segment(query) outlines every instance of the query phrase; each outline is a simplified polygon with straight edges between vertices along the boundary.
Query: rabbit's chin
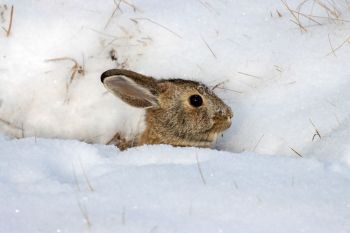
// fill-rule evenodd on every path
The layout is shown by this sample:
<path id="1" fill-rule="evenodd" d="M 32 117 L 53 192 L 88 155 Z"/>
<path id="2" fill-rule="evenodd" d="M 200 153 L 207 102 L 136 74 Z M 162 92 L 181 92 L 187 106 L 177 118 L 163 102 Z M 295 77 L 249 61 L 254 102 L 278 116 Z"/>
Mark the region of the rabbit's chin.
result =
<path id="1" fill-rule="evenodd" d="M 188 141 L 183 144 L 179 145 L 176 146 L 192 147 L 210 148 L 213 146 L 213 141 Z"/>
<path id="2" fill-rule="evenodd" d="M 183 138 L 168 144 L 171 144 L 175 146 L 194 147 L 211 148 L 216 141 L 218 136 L 218 133 L 216 132 L 211 132 L 207 134 L 206 134 L 201 137 L 193 138 Z"/>
<path id="3" fill-rule="evenodd" d="M 147 144 L 167 144 L 175 146 L 186 147 L 202 147 L 209 148 L 213 146 L 213 144 L 216 140 L 218 133 L 216 132 L 209 132 L 202 134 L 194 136 L 194 135 L 191 136 L 187 135 L 179 136 L 181 135 L 172 134 L 168 132 L 164 135 L 160 135 L 159 132 L 155 133 L 151 131 L 145 131 L 141 136 L 138 141 L 139 146 L 140 145 Z"/>
<path id="4" fill-rule="evenodd" d="M 175 141 L 168 143 L 163 143 L 165 144 L 169 144 L 176 147 L 196 147 L 205 148 L 209 148 L 213 147 L 213 144 L 215 140 L 214 141 L 204 140 L 197 140 L 199 141 L 193 140 L 177 140 L 179 141 Z"/>

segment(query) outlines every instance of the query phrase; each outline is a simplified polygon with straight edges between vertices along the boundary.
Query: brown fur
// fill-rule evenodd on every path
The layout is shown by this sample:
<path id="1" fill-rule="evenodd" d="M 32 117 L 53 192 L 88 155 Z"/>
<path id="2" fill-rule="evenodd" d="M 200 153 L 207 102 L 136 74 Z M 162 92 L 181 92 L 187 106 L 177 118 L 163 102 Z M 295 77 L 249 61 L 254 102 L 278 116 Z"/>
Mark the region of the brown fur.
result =
<path id="1" fill-rule="evenodd" d="M 205 85 L 194 81 L 178 79 L 169 79 L 157 80 L 131 71 L 115 69 L 104 72 L 100 78 L 108 90 L 109 90 L 124 101 L 133 106 L 146 108 L 146 129 L 137 137 L 135 145 L 152 144 L 168 144 L 176 146 L 184 146 L 211 147 L 217 136 L 221 132 L 230 127 L 233 114 L 230 108 Z M 200 95 L 204 101 L 201 107 L 193 107 L 188 100 L 191 95 Z M 123 88 L 122 89 L 120 83 L 122 83 Z"/>

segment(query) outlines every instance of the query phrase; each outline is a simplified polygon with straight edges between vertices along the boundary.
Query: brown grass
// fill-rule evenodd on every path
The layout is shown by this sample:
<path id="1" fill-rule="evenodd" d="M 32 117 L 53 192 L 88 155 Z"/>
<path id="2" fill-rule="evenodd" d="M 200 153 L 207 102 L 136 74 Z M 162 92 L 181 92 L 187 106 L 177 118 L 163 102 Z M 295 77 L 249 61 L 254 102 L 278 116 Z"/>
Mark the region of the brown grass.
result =
<path id="1" fill-rule="evenodd" d="M 9 37 L 11 33 L 13 21 L 14 10 L 14 6 L 12 4 L 10 12 L 9 24 L 7 28 L 3 27 L 2 28 L 5 32 L 6 33 L 6 37 Z"/>
<path id="2" fill-rule="evenodd" d="M 25 132 L 23 122 L 20 127 L 15 125 L 12 123 L 4 119 L 0 118 L 0 123 L 5 125 L 10 128 L 12 128 L 12 129 L 20 131 L 21 135 L 20 136 L 16 136 L 16 138 L 24 138 L 25 134 Z"/>
<path id="3" fill-rule="evenodd" d="M 334 54 L 332 55 L 336 56 L 336 53 L 335 52 L 341 48 L 347 43 L 349 43 L 350 45 L 350 36 L 349 36 L 341 43 L 336 47 L 334 48 L 331 41 L 329 34 L 328 33 L 328 38 L 331 49 L 331 50 L 327 55 L 327 56 L 331 54 Z"/>
<path id="4" fill-rule="evenodd" d="M 69 61 L 73 62 L 74 65 L 71 68 L 72 74 L 71 72 L 70 81 L 69 83 L 73 83 L 72 82 L 75 78 L 77 74 L 81 74 L 83 77 L 85 74 L 84 64 L 82 65 L 79 64 L 75 59 L 68 57 L 59 57 L 61 58 L 56 58 L 44 60 L 47 62 L 65 61 Z"/>
<path id="5" fill-rule="evenodd" d="M 342 13 L 340 9 L 344 6 L 350 10 L 349 3 L 345 0 L 341 3 L 341 1 L 335 2 L 336 1 L 316 0 L 303 0 L 294 8 L 287 4 L 286 0 L 281 0 L 282 3 L 288 11 L 292 17 L 291 21 L 298 26 L 301 32 L 307 32 L 307 27 L 317 25 L 323 25 L 329 23 L 346 23 L 350 22 L 348 19 L 344 19 Z M 282 13 L 278 13 L 279 17 L 281 17 Z M 319 13 L 314 13 L 317 11 Z"/>
<path id="6" fill-rule="evenodd" d="M 47 62 L 67 61 L 69 61 L 73 62 L 73 66 L 71 68 L 71 74 L 69 80 L 69 81 L 66 85 L 66 90 L 67 96 L 66 94 L 65 102 L 68 103 L 70 99 L 69 98 L 69 90 L 72 83 L 76 78 L 79 75 L 84 76 L 85 74 L 85 66 L 84 57 L 83 60 L 83 65 L 80 65 L 75 59 L 68 57 L 59 57 L 61 58 L 56 58 L 44 60 Z"/>

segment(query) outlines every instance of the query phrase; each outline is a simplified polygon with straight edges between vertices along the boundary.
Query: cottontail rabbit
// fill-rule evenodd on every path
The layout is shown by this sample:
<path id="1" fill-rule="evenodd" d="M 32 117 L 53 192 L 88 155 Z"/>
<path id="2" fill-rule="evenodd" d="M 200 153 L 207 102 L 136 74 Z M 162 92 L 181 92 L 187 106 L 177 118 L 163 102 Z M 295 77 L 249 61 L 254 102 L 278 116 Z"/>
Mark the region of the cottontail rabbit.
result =
<path id="1" fill-rule="evenodd" d="M 101 76 L 101 81 L 108 90 L 128 104 L 135 107 L 145 108 L 146 113 L 145 117 L 146 123 L 146 128 L 132 143 L 121 140 L 123 144 L 116 145 L 121 149 L 125 149 L 132 146 L 147 144 L 170 144 L 176 146 L 184 146 L 211 147 L 217 136 L 221 132 L 230 127 L 233 114 L 230 108 L 206 86 L 201 83 L 193 81 L 180 79 L 166 79 L 158 80 L 132 71 L 120 69 L 112 69 L 104 72 Z"/>

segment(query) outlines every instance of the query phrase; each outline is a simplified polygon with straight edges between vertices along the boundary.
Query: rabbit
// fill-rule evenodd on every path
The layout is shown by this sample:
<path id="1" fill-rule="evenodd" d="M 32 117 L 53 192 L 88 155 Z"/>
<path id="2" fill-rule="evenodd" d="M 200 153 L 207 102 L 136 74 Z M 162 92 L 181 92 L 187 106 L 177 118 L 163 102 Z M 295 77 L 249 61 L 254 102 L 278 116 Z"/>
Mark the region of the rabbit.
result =
<path id="1" fill-rule="evenodd" d="M 121 69 L 110 69 L 101 74 L 101 82 L 104 84 L 105 88 L 125 102 L 132 106 L 145 109 L 145 119 L 146 127 L 144 131 L 140 134 L 131 142 L 127 142 L 118 135 L 121 143 L 116 146 L 123 150 L 133 146 L 138 146 L 146 144 L 169 144 L 175 146 L 188 147 L 212 147 L 218 135 L 219 134 L 230 127 L 233 114 L 231 108 L 224 103 L 210 88 L 199 82 L 180 79 L 165 79 L 157 80 L 152 77 L 143 75 L 129 70 Z"/>

